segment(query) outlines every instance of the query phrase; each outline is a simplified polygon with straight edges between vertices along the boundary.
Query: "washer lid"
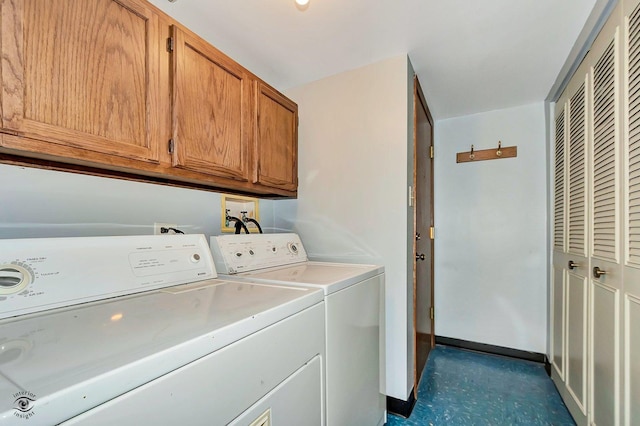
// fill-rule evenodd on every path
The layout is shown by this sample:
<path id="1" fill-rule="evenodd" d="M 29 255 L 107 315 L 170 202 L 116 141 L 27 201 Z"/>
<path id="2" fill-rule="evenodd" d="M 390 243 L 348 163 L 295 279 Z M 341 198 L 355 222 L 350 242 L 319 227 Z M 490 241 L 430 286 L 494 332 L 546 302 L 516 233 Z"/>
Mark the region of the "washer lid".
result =
<path id="1" fill-rule="evenodd" d="M 18 415 L 32 415 L 29 424 L 56 424 L 152 380 L 322 301 L 322 292 L 309 289 L 299 289 L 221 280 L 207 280 L 197 283 L 183 285 L 131 296 L 117 298 L 0 321 L 0 424 L 14 424 Z"/>
<path id="2" fill-rule="evenodd" d="M 309 261 L 289 266 L 272 268 L 249 272 L 237 275 L 245 279 L 249 279 L 262 282 L 285 284 L 298 284 L 302 286 L 322 289 L 326 295 L 336 292 L 354 284 L 380 274 L 384 272 L 384 267 L 374 265 L 348 264 Z"/>

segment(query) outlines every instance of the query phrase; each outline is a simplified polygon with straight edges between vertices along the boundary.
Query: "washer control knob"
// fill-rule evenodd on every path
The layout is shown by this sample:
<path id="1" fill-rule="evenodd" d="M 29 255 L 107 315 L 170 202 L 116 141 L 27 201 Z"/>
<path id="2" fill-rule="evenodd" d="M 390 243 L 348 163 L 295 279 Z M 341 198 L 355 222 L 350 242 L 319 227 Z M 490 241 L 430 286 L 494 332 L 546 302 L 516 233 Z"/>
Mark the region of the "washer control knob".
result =
<path id="1" fill-rule="evenodd" d="M 299 254 L 298 253 L 298 248 L 296 244 L 292 242 L 288 243 L 288 248 L 291 253 L 295 255 Z"/>
<path id="2" fill-rule="evenodd" d="M 251 256 L 255 255 L 255 253 L 251 248 L 248 252 Z"/>
<path id="3" fill-rule="evenodd" d="M 274 245 L 271 250 L 272 250 L 273 254 L 274 253 L 278 250 L 277 249 Z"/>
<path id="4" fill-rule="evenodd" d="M 198 253 L 196 253 L 191 256 L 191 262 L 196 263 L 198 263 L 200 261 L 201 257 Z"/>
<path id="5" fill-rule="evenodd" d="M 235 254 L 237 258 L 238 256 L 238 258 L 242 256 L 242 252 L 236 252 Z"/>
<path id="6" fill-rule="evenodd" d="M 28 286 L 31 281 L 31 274 L 23 267 L 13 264 L 0 265 L 0 295 L 5 295 L 17 293 L 21 291 Z"/>

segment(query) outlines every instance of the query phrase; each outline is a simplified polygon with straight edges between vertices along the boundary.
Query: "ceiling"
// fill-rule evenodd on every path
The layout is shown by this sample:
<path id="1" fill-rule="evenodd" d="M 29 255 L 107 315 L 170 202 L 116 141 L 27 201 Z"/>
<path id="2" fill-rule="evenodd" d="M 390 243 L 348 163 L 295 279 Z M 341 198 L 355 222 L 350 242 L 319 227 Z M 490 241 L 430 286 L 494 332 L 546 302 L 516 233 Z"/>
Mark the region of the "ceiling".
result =
<path id="1" fill-rule="evenodd" d="M 432 113 L 437 120 L 541 101 L 546 98 L 597 0 L 311 0 L 306 10 L 300 10 L 291 0 L 152 0 L 150 1 L 279 90 L 284 90 L 407 52 L 419 78 Z"/>

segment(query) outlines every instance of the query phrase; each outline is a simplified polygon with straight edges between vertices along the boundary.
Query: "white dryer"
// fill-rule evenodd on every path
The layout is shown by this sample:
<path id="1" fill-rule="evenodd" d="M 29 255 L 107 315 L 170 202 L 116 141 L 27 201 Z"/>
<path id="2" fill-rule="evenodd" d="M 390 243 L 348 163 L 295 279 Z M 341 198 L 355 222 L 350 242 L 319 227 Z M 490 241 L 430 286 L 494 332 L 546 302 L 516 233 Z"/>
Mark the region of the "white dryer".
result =
<path id="1" fill-rule="evenodd" d="M 325 295 L 326 325 L 326 396 L 327 426 L 355 425 L 383 425 L 386 419 L 386 397 L 384 393 L 385 344 L 384 335 L 384 270 L 383 266 L 319 262 L 309 261 L 303 245 L 297 233 L 281 234 L 250 234 L 217 236 L 211 238 L 212 252 L 217 271 L 226 279 L 236 279 L 298 287 L 322 289 Z"/>
<path id="2" fill-rule="evenodd" d="M 185 424 L 194 425 L 227 424 L 248 425 L 261 418 L 278 425 L 323 424 L 322 361 L 324 354 L 324 305 L 322 292 L 288 289 L 278 286 L 217 279 L 206 238 L 201 235 L 0 240 L 0 425 L 86 424 L 91 425 Z M 301 342 L 284 353 L 280 349 L 294 338 Z"/>

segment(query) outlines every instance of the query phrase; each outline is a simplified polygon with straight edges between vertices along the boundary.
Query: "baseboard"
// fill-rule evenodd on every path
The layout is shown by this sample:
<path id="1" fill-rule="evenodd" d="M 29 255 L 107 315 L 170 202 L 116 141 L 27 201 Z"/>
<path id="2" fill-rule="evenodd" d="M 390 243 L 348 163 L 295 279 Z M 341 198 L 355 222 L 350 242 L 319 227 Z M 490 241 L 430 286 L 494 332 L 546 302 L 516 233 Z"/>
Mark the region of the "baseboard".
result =
<path id="1" fill-rule="evenodd" d="M 409 399 L 406 401 L 388 396 L 386 398 L 387 410 L 389 413 L 401 416 L 408 419 L 416 403 L 416 401 L 414 389 L 413 388 L 409 395 Z"/>
<path id="2" fill-rule="evenodd" d="M 439 336 L 435 337 L 436 344 L 440 344 L 450 346 L 492 354 L 504 356 L 526 360 L 545 364 L 545 368 L 550 375 L 550 366 L 547 368 L 548 361 L 545 354 L 520 350 L 504 347 L 469 341 Z"/>
<path id="3" fill-rule="evenodd" d="M 551 377 L 551 364 L 547 356 L 545 354 L 545 359 L 544 364 L 545 370 L 549 377 Z"/>

